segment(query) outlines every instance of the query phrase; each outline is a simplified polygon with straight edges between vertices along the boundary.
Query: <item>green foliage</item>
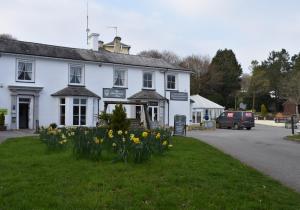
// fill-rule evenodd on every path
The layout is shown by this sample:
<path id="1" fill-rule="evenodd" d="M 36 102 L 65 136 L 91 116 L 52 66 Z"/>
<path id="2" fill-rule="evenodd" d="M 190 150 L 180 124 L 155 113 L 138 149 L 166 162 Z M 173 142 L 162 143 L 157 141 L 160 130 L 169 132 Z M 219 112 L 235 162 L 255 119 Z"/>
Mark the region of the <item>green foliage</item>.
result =
<path id="1" fill-rule="evenodd" d="M 235 56 L 234 51 L 226 49 L 224 50 L 218 50 L 209 67 L 210 83 L 210 89 L 214 92 L 218 93 L 217 98 L 215 95 L 216 102 L 223 105 L 228 108 L 230 107 L 234 107 L 234 99 L 237 93 L 241 88 L 240 81 L 240 77 L 242 73 L 242 69 Z"/>
<path id="2" fill-rule="evenodd" d="M 68 141 L 65 129 L 60 129 L 54 128 L 51 126 L 47 127 L 49 128 L 44 128 L 42 127 L 39 132 L 40 132 L 40 137 L 41 141 L 45 143 L 47 145 L 47 149 L 50 150 L 61 150 L 66 148 L 67 146 Z"/>
<path id="3" fill-rule="evenodd" d="M 0 112 L 0 126 L 4 126 L 5 122 L 5 115 L 4 114 Z"/>
<path id="4" fill-rule="evenodd" d="M 266 117 L 268 115 L 268 111 L 265 105 L 263 103 L 261 106 L 261 113 L 262 117 Z"/>
<path id="5" fill-rule="evenodd" d="M 99 122 L 98 126 L 107 127 L 111 124 L 111 119 L 112 115 L 108 113 L 103 112 L 102 111 L 98 117 L 99 121 Z"/>
<path id="6" fill-rule="evenodd" d="M 167 150 L 172 147 L 171 140 L 171 131 L 164 129 L 158 129 L 154 131 L 140 130 L 127 131 L 117 130 L 119 131 L 108 130 L 104 127 L 89 128 L 83 127 L 60 128 L 60 129 L 50 127 L 46 129 L 42 128 L 40 132 L 40 138 L 47 146 L 49 150 L 54 150 L 66 148 L 67 142 L 72 142 L 73 153 L 76 158 L 84 158 L 98 161 L 102 158 L 107 159 L 111 159 L 115 162 L 120 160 L 125 162 L 132 161 L 138 163 L 146 161 L 154 154 L 162 154 Z M 107 156 L 102 156 L 103 151 Z"/>
<path id="7" fill-rule="evenodd" d="M 120 105 L 116 105 L 111 117 L 111 121 L 109 125 L 110 128 L 115 131 L 122 130 L 124 131 L 129 129 L 130 125 L 130 123 L 129 121 L 126 117 L 126 113 L 125 109 L 122 104 L 118 104 Z"/>

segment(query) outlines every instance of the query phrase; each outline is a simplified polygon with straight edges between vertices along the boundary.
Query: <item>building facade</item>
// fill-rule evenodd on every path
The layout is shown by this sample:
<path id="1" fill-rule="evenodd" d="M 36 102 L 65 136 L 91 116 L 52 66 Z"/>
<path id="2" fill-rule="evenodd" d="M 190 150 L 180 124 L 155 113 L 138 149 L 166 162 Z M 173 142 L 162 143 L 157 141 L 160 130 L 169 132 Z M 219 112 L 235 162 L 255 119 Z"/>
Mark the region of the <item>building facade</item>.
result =
<path id="1" fill-rule="evenodd" d="M 162 60 L 109 52 L 99 48 L 96 33 L 90 36 L 91 49 L 78 49 L 12 40 L 0 40 L 0 110 L 6 110 L 5 123 L 9 129 L 34 129 L 38 126 L 48 126 L 51 122 L 61 126 L 95 126 L 100 112 L 104 110 L 104 101 L 126 101 L 147 102 L 150 119 L 154 124 L 161 126 L 172 126 L 175 114 L 185 115 L 189 124 L 190 108 L 190 71 L 170 64 Z M 138 106 L 126 106 L 127 118 L 143 118 L 143 109 Z M 107 111 L 112 112 L 115 106 L 109 106 Z"/>

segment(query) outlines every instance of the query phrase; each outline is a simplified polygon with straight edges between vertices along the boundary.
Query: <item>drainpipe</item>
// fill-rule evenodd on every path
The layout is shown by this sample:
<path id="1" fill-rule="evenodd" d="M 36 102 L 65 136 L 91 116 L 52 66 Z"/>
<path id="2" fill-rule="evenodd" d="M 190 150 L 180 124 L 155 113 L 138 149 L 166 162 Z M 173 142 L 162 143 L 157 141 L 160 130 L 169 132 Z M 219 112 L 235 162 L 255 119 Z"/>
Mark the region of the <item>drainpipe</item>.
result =
<path id="1" fill-rule="evenodd" d="M 164 96 L 166 99 L 166 73 L 168 70 L 167 68 L 164 72 Z M 168 110 L 168 117 L 167 124 L 169 127 L 169 101 L 167 98 L 167 102 L 168 106 L 167 104 Z M 166 113 L 165 109 L 164 108 L 164 118 Z M 165 108 L 165 105 L 164 106 Z"/>

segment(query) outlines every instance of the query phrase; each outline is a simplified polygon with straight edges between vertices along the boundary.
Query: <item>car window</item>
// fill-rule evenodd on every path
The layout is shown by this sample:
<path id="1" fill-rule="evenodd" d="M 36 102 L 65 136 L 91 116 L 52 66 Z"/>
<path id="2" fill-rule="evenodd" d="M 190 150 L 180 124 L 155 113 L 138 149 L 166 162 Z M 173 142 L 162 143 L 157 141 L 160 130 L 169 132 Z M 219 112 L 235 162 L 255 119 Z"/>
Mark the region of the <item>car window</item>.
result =
<path id="1" fill-rule="evenodd" d="M 253 117 L 253 113 L 249 112 L 246 112 L 245 115 L 245 117 L 251 117 L 249 118 Z"/>
<path id="2" fill-rule="evenodd" d="M 233 118 L 234 114 L 233 112 L 228 112 L 227 115 L 228 118 Z"/>

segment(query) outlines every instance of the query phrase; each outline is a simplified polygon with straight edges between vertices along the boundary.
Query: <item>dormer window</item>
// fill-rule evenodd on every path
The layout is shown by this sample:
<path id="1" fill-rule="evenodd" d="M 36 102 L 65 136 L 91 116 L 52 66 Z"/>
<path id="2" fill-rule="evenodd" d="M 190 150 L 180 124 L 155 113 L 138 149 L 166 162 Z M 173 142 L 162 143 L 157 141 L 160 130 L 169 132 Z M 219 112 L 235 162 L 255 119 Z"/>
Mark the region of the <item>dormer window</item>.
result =
<path id="1" fill-rule="evenodd" d="M 34 82 L 34 62 L 30 60 L 26 60 L 20 59 L 21 60 L 17 60 L 17 76 L 16 80 L 22 82 Z"/>
<path id="2" fill-rule="evenodd" d="M 69 84 L 76 85 L 83 85 L 84 83 L 84 70 L 83 65 L 75 65 L 71 64 L 69 67 Z"/>

